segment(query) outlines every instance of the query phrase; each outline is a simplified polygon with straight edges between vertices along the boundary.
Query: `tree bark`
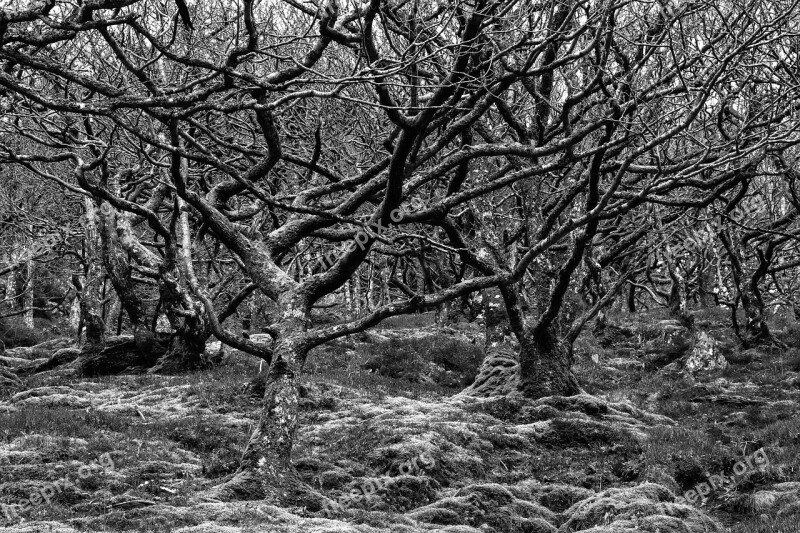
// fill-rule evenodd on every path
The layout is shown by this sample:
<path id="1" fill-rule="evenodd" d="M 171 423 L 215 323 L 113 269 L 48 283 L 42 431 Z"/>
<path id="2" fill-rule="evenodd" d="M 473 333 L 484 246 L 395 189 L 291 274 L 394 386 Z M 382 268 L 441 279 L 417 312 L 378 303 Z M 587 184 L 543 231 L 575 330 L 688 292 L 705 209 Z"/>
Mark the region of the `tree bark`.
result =
<path id="1" fill-rule="evenodd" d="M 86 224 L 84 238 L 84 254 L 85 270 L 84 281 L 81 291 L 81 299 L 80 303 L 81 317 L 85 333 L 85 343 L 83 347 L 83 352 L 88 355 L 96 354 L 102 350 L 105 344 L 105 326 L 100 313 L 100 272 L 96 263 L 97 255 L 97 243 L 96 208 L 93 200 L 88 198 L 84 201 Z"/>
<path id="2" fill-rule="evenodd" d="M 5 291 L 4 293 L 5 303 L 9 310 L 14 310 L 16 306 L 16 270 L 12 270 L 6 274 L 7 276 L 4 281 L 5 285 Z M 7 264 L 12 265 L 14 264 L 16 260 L 12 253 L 8 252 L 6 256 Z"/>
<path id="3" fill-rule="evenodd" d="M 22 306 L 25 311 L 23 314 L 23 324 L 27 327 L 33 329 L 34 327 L 34 285 L 35 263 L 33 259 L 26 260 L 25 269 L 25 287 L 23 293 L 23 301 Z"/>
<path id="4" fill-rule="evenodd" d="M 299 394 L 298 379 L 308 350 L 303 336 L 308 324 L 308 312 L 295 304 L 281 306 L 286 309 L 278 326 L 271 364 L 267 373 L 261 418 L 249 440 L 236 475 L 218 489 L 219 495 L 226 498 L 247 499 L 263 499 L 272 504 L 282 506 L 303 506 L 313 511 L 321 509 L 325 498 L 305 484 L 291 462 L 291 453 L 299 418 Z"/>
<path id="5" fill-rule="evenodd" d="M 155 373 L 177 373 L 205 368 L 209 365 L 205 358 L 205 346 L 210 333 L 206 312 L 202 304 L 190 296 L 189 292 L 182 282 L 186 283 L 192 274 L 186 270 L 191 268 L 191 257 L 189 251 L 191 240 L 189 236 L 188 217 L 184 208 L 176 205 L 180 222 L 179 228 L 172 228 L 173 237 L 166 247 L 166 256 L 159 267 L 159 287 L 161 300 L 173 331 L 169 347 L 164 355 L 150 372 Z M 177 261 L 180 252 L 182 261 Z"/>
<path id="6" fill-rule="evenodd" d="M 627 304 L 628 312 L 632 314 L 636 312 L 636 286 L 632 283 L 628 287 Z"/>
<path id="7" fill-rule="evenodd" d="M 82 284 L 78 275 L 73 275 L 71 282 L 72 288 L 70 289 L 71 299 L 69 306 L 68 322 L 70 329 L 77 333 L 79 332 L 81 312 L 80 308 L 81 290 Z"/>
<path id="8" fill-rule="evenodd" d="M 715 305 L 714 294 L 715 273 L 713 267 L 713 256 L 708 258 L 709 252 L 703 251 L 700 255 L 698 267 L 698 286 L 699 302 L 702 308 L 709 308 Z"/>
<path id="9" fill-rule="evenodd" d="M 741 289 L 741 301 L 746 317 L 744 343 L 747 347 L 760 345 L 773 343 L 773 338 L 765 319 L 765 311 L 764 306 L 759 294 L 754 290 L 750 283 L 746 283 Z"/>
<path id="10" fill-rule="evenodd" d="M 765 308 L 758 285 L 766 273 L 773 254 L 769 252 L 765 255 L 759 251 L 759 266 L 749 277 L 749 279 L 745 279 L 744 261 L 740 251 L 743 246 L 733 241 L 729 231 L 723 230 L 718 234 L 729 256 L 731 271 L 736 289 L 746 316 L 746 321 L 744 332 L 740 337 L 742 344 L 747 348 L 759 345 L 772 344 L 780 344 L 772 335 L 766 322 L 765 313 Z"/>
<path id="11" fill-rule="evenodd" d="M 577 380 L 572 370 L 572 349 L 570 344 L 561 341 L 552 326 L 546 328 L 536 327 L 529 330 L 522 338 L 520 342 L 520 374 L 521 380 L 520 389 L 526 397 L 536 399 L 547 396 L 557 395 L 568 396 L 578 394 L 581 390 Z"/>
<path id="12" fill-rule="evenodd" d="M 106 272 L 119 299 L 121 304 L 129 318 L 135 335 L 141 330 L 147 328 L 147 316 L 146 307 L 144 302 L 145 298 L 136 282 L 132 279 L 132 268 L 128 253 L 123 249 L 117 233 L 117 214 L 109 204 L 104 204 L 105 209 L 101 210 L 102 214 L 101 221 L 101 230 L 103 260 Z"/>
<path id="13" fill-rule="evenodd" d="M 209 327 L 205 319 L 204 313 L 198 304 L 194 313 L 183 317 L 180 325 L 170 338 L 169 345 L 166 351 L 149 373 L 170 374 L 175 374 L 186 371 L 199 370 L 207 367 L 208 363 L 204 358 L 206 343 L 209 336 Z"/>
<path id="14" fill-rule="evenodd" d="M 517 343 L 513 337 L 505 304 L 499 290 L 495 288 L 482 290 L 484 327 L 485 333 L 484 356 L 478 374 L 473 382 L 462 391 L 463 395 L 480 397 L 503 396 L 511 393 L 517 389 L 519 384 L 519 364 Z"/>
<path id="15" fill-rule="evenodd" d="M 671 316 L 678 320 L 683 326 L 690 330 L 694 329 L 694 317 L 688 310 L 686 282 L 683 276 L 669 263 L 668 269 L 672 280 L 668 304 Z"/>

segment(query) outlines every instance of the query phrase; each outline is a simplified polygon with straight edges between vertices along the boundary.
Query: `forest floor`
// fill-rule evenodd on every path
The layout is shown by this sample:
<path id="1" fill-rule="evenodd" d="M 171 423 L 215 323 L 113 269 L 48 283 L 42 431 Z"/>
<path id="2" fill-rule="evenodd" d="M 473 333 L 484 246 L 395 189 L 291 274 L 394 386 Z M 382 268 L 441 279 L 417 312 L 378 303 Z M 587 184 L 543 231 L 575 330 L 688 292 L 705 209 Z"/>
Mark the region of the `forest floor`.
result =
<path id="1" fill-rule="evenodd" d="M 253 359 L 236 353 L 214 370 L 172 377 L 128 375 L 91 379 L 77 378 L 66 368 L 29 377 L 23 388 L 0 390 L 0 531 L 70 533 L 75 531 L 286 532 L 515 532 L 668 533 L 672 532 L 793 533 L 800 531 L 800 359 L 790 353 L 727 350 L 735 366 L 695 378 L 669 366 L 655 371 L 648 362 L 669 347 L 658 327 L 664 317 L 644 315 L 616 317 L 629 334 L 606 344 L 586 333 L 576 344 L 576 373 L 587 394 L 571 398 L 517 399 L 475 399 L 455 394 L 459 391 L 403 372 L 409 366 L 446 368 L 448 363 L 473 364 L 482 342 L 479 328 L 467 325 L 441 329 L 412 319 L 391 321 L 385 328 L 323 347 L 311 355 L 303 378 L 302 423 L 293 460 L 307 483 L 338 503 L 322 512 L 278 508 L 259 502 L 217 502 L 207 496 L 209 490 L 232 474 L 259 413 L 259 401 L 246 395 L 243 382 L 259 370 Z M 700 324 L 725 342 L 732 342 L 721 317 L 710 317 Z M 787 344 L 798 345 L 800 327 L 785 324 L 779 333 Z M 361 367 L 382 369 L 397 359 L 399 367 L 379 374 Z M 21 350 L 22 359 L 42 354 Z M 716 485 L 701 486 L 711 475 Z M 393 357 L 375 363 L 388 352 Z"/>

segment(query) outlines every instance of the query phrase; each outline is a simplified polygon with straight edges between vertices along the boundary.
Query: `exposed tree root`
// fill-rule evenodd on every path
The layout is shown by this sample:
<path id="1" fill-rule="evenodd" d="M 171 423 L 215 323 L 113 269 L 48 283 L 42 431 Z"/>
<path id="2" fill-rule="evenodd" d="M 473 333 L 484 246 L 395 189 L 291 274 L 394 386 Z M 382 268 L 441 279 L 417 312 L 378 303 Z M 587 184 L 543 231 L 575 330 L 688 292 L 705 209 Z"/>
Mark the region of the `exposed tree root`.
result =
<path id="1" fill-rule="evenodd" d="M 262 479 L 258 473 L 246 470 L 239 471 L 229 480 L 205 493 L 205 497 L 223 501 L 246 500 L 263 500 L 270 504 L 282 507 L 301 507 L 313 512 L 321 511 L 326 503 L 331 503 L 330 499 L 307 485 L 300 477 L 294 467 L 284 470 L 273 479 Z"/>

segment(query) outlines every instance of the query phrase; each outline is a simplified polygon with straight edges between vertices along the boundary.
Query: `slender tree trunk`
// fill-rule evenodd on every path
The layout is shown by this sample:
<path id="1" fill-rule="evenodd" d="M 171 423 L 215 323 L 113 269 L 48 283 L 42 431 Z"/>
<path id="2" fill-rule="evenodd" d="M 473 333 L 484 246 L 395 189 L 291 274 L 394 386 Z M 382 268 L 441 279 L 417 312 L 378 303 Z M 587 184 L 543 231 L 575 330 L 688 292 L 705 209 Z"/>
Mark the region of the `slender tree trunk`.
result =
<path id="1" fill-rule="evenodd" d="M 5 304 L 9 310 L 14 310 L 16 306 L 16 271 L 10 271 L 5 279 Z M 7 264 L 12 265 L 16 260 L 14 256 L 9 252 L 7 255 Z"/>
<path id="2" fill-rule="evenodd" d="M 353 316 L 353 302 L 351 292 L 351 280 L 349 280 L 344 283 L 343 290 L 344 296 L 346 309 L 347 309 L 349 316 Z"/>
<path id="3" fill-rule="evenodd" d="M 627 305 L 629 313 L 636 313 L 636 286 L 632 283 L 628 287 Z"/>
<path id="4" fill-rule="evenodd" d="M 435 314 L 435 323 L 438 325 L 444 325 L 448 323 L 450 316 L 449 309 L 450 311 L 450 303 L 444 303 L 436 307 Z"/>
<path id="5" fill-rule="evenodd" d="M 772 256 L 769 252 L 765 255 L 759 251 L 759 266 L 747 280 L 745 277 L 744 262 L 739 249 L 733 241 L 729 232 L 725 230 L 719 233 L 720 238 L 727 252 L 730 262 L 731 271 L 736 289 L 746 316 L 746 321 L 744 333 L 741 337 L 742 344 L 746 347 L 773 343 L 782 346 L 772 335 L 766 322 L 765 307 L 758 286 L 760 281 L 766 273 Z"/>
<path id="6" fill-rule="evenodd" d="M 142 330 L 147 330 L 147 313 L 144 301 L 145 297 L 137 283 L 132 279 L 132 268 L 128 253 L 122 247 L 117 232 L 117 223 L 116 214 L 112 208 L 106 204 L 106 209 L 100 210 L 103 214 L 101 218 L 101 229 L 103 260 L 106 272 L 119 299 L 122 306 L 130 319 L 135 337 Z"/>
<path id="7" fill-rule="evenodd" d="M 190 296 L 185 286 L 181 284 L 181 279 L 187 280 L 189 275 L 185 261 L 191 261 L 191 257 L 186 257 L 187 250 L 192 244 L 189 236 L 188 219 L 186 212 L 182 211 L 179 215 L 181 221 L 179 233 L 174 234 L 173 244 L 168 245 L 166 255 L 160 267 L 160 295 L 173 332 L 167 352 L 149 372 L 154 373 L 177 373 L 183 371 L 205 368 L 209 365 L 204 356 L 206 342 L 210 334 L 210 328 L 203 305 Z M 179 268 L 178 259 L 178 243 L 180 243 L 180 253 L 184 254 L 183 269 Z"/>
<path id="8" fill-rule="evenodd" d="M 77 332 L 80 324 L 80 295 L 77 286 L 74 289 L 74 291 L 71 302 L 69 305 L 69 309 L 68 322 L 70 329 Z"/>
<path id="9" fill-rule="evenodd" d="M 606 295 L 606 288 L 603 282 L 602 269 L 599 263 L 592 255 L 590 249 L 587 249 L 584 256 L 584 261 L 587 271 L 581 291 L 586 305 L 591 308 Z M 604 307 L 598 314 L 592 331 L 601 332 L 607 327 L 607 315 Z"/>
<path id="10" fill-rule="evenodd" d="M 707 257 L 706 252 L 701 253 L 700 262 L 698 266 L 698 286 L 699 300 L 701 307 L 708 308 L 715 305 L 713 287 L 714 289 L 715 275 L 712 263 L 712 259 Z"/>
<path id="11" fill-rule="evenodd" d="M 84 354 L 95 354 L 102 350 L 105 345 L 105 326 L 100 313 L 100 291 L 101 277 L 97 263 L 97 227 L 95 222 L 97 209 L 92 199 L 86 198 L 84 204 L 86 215 L 86 223 L 84 239 L 84 250 L 85 272 L 80 304 L 81 318 L 85 332 L 85 343 L 83 349 Z"/>
<path id="12" fill-rule="evenodd" d="M 678 320 L 682 325 L 691 330 L 694 326 L 694 317 L 688 310 L 686 283 L 684 277 L 670 266 L 670 273 L 672 280 L 668 304 L 671 316 Z"/>
<path id="13" fill-rule="evenodd" d="M 22 316 L 24 325 L 29 328 L 34 329 L 34 286 L 35 262 L 30 258 L 25 264 L 25 287 L 23 292 L 22 305 L 25 311 Z"/>
<path id="14" fill-rule="evenodd" d="M 761 344 L 768 344 L 772 342 L 773 338 L 766 321 L 764 304 L 756 290 L 753 290 L 752 283 L 745 283 L 741 289 L 741 300 L 746 318 L 744 344 L 747 346 L 753 346 Z"/>

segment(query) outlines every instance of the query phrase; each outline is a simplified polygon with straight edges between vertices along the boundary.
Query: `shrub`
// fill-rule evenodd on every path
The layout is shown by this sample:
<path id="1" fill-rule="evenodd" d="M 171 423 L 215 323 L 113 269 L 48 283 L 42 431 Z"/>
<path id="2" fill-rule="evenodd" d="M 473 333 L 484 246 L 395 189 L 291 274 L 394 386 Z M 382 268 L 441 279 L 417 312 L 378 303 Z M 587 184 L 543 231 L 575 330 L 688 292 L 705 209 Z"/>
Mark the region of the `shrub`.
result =
<path id="1" fill-rule="evenodd" d="M 407 377 L 412 378 L 421 374 L 426 370 L 429 363 L 433 363 L 446 370 L 462 376 L 462 385 L 467 385 L 475 379 L 483 357 L 482 346 L 447 336 L 430 336 L 425 338 L 393 339 L 386 343 L 376 345 L 372 348 L 380 353 L 370 358 L 363 368 L 376 371 L 384 376 L 395 378 Z"/>
<path id="2" fill-rule="evenodd" d="M 789 349 L 786 354 L 786 359 L 785 368 L 792 371 L 796 372 L 800 372 L 800 351 L 796 349 Z"/>
<path id="3" fill-rule="evenodd" d="M 483 350 L 481 346 L 454 338 L 448 337 L 437 337 L 429 348 L 430 357 L 433 362 L 445 368 L 445 369 L 463 373 L 471 378 L 470 382 L 475 378 L 483 358 Z"/>
<path id="4" fill-rule="evenodd" d="M 408 342 L 397 339 L 392 339 L 387 343 L 383 343 L 376 346 L 380 353 L 365 363 L 364 368 L 371 370 L 375 370 L 382 375 L 393 378 L 408 377 L 420 374 L 424 368 L 424 364 L 421 355 L 413 346 L 409 346 Z"/>
<path id="5" fill-rule="evenodd" d="M 783 342 L 792 348 L 800 348 L 800 325 L 795 323 L 787 326 L 776 334 L 779 340 Z"/>
<path id="6" fill-rule="evenodd" d="M 43 341 L 42 335 L 34 328 L 30 328 L 24 325 L 20 317 L 7 317 L 0 320 L 0 347 L 10 348 L 17 347 L 27 347 L 36 345 Z"/>

